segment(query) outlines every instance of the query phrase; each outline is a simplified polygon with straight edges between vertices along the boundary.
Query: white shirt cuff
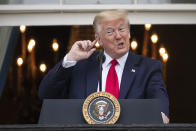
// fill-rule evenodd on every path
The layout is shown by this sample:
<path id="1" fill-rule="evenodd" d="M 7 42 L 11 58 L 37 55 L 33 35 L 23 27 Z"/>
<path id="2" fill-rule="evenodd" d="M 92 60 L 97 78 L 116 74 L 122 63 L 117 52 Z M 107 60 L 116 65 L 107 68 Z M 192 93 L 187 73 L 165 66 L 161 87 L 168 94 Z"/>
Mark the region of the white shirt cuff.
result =
<path id="1" fill-rule="evenodd" d="M 67 61 L 67 55 L 66 55 L 63 60 L 62 65 L 64 68 L 68 68 L 73 66 L 76 65 L 77 61 Z"/>

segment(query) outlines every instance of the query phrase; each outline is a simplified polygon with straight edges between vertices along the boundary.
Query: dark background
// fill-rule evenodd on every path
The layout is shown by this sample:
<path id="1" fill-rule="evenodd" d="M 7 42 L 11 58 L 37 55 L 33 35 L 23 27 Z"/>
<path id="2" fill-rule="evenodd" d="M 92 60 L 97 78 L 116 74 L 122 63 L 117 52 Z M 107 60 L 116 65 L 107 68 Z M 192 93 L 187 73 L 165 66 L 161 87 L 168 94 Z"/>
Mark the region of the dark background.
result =
<path id="1" fill-rule="evenodd" d="M 196 35 L 196 25 L 154 25 L 153 24 L 149 34 L 156 33 L 158 34 L 159 39 L 157 47 L 159 47 L 161 44 L 165 46 L 167 50 L 169 55 L 169 59 L 167 63 L 167 79 L 166 83 L 169 97 L 170 105 L 170 119 L 172 123 L 196 123 L 196 105 L 194 102 L 196 99 L 195 91 L 196 92 L 195 80 L 196 64 L 194 57 L 195 57 L 195 49 L 196 45 L 195 41 Z M 33 95 L 24 95 L 27 94 L 28 90 L 32 90 L 31 85 L 31 79 L 25 77 L 28 72 L 24 72 L 23 76 L 24 76 L 23 88 L 25 88 L 27 92 L 25 92 L 23 96 L 18 97 L 15 90 L 17 81 L 16 82 L 17 73 L 16 58 L 21 55 L 21 35 L 19 31 L 18 36 L 17 43 L 14 50 L 9 72 L 5 86 L 2 95 L 0 99 L 0 124 L 6 124 L 37 123 L 39 116 L 42 101 L 38 98 L 37 94 Z M 37 42 L 35 50 L 36 52 L 36 66 L 38 67 L 40 63 L 44 61 L 47 65 L 47 71 L 53 67 L 55 63 L 63 58 L 67 51 L 67 46 L 70 40 L 72 26 L 46 26 L 44 27 L 27 27 L 26 34 L 26 41 L 33 37 Z M 144 37 L 144 25 L 131 25 L 131 37 L 136 39 L 138 43 L 138 48 L 136 53 L 141 54 L 142 49 L 142 45 Z M 58 53 L 54 53 L 51 48 L 51 43 L 53 38 L 56 38 L 60 46 Z M 39 84 L 45 73 L 41 73 L 38 69 L 36 79 L 36 91 L 38 90 Z M 85 35 L 91 33 L 85 30 L 85 28 L 93 28 L 90 26 L 82 26 L 81 35 Z M 151 51 L 149 46 L 149 51 L 148 56 L 151 57 Z M 12 81 L 13 84 L 10 84 L 10 77 L 13 76 Z M 151 43 L 149 38 L 149 45 Z M 88 39 L 92 39 L 92 37 Z"/>

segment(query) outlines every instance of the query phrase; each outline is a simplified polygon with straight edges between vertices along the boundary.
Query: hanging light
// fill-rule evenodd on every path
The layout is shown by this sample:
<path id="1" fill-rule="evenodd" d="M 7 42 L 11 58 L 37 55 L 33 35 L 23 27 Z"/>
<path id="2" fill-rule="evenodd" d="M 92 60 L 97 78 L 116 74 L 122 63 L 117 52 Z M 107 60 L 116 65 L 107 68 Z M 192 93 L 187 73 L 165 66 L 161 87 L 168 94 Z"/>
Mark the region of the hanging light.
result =
<path id="1" fill-rule="evenodd" d="M 151 27 L 151 24 L 145 24 L 145 30 L 149 31 Z"/>
<path id="2" fill-rule="evenodd" d="M 30 39 L 28 46 L 28 51 L 31 52 L 35 46 L 36 43 L 34 39 Z"/>
<path id="3" fill-rule="evenodd" d="M 153 44 L 156 44 L 158 42 L 158 38 L 157 34 L 153 34 L 151 37 L 151 40 Z"/>
<path id="4" fill-rule="evenodd" d="M 160 56 L 164 56 L 162 55 L 166 53 L 166 49 L 163 47 L 162 46 L 159 50 Z"/>
<path id="5" fill-rule="evenodd" d="M 45 72 L 47 68 L 46 66 L 47 65 L 43 63 L 41 64 L 40 64 L 39 68 L 41 72 Z"/>
<path id="6" fill-rule="evenodd" d="M 166 53 L 165 52 L 162 56 L 164 62 L 166 63 L 168 59 L 168 54 Z"/>
<path id="7" fill-rule="evenodd" d="M 23 60 L 20 56 L 18 59 L 17 57 L 17 64 L 18 66 L 22 66 L 23 62 Z"/>
<path id="8" fill-rule="evenodd" d="M 137 46 L 138 45 L 136 40 L 134 40 L 131 42 L 131 46 L 132 50 L 136 50 Z"/>
<path id="9" fill-rule="evenodd" d="M 99 49 L 97 48 L 100 48 L 100 44 L 97 42 L 96 41 L 95 48 Z"/>
<path id="10" fill-rule="evenodd" d="M 23 34 L 25 32 L 26 28 L 26 26 L 24 25 L 20 25 L 20 30 Z"/>
<path id="11" fill-rule="evenodd" d="M 59 48 L 59 44 L 58 44 L 56 39 L 53 39 L 52 47 L 53 51 L 57 52 Z"/>

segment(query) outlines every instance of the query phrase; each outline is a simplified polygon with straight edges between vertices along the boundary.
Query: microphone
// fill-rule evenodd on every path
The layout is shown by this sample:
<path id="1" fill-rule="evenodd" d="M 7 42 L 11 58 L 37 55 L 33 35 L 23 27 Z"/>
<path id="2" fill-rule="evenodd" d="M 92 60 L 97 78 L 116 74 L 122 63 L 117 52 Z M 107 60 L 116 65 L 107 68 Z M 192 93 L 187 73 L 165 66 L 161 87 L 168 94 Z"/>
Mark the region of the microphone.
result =
<path id="1" fill-rule="evenodd" d="M 97 60 L 99 63 L 99 90 L 101 93 L 102 89 L 102 65 L 104 62 L 106 58 L 104 54 L 104 50 L 102 48 L 99 52 L 99 54 L 97 56 Z"/>

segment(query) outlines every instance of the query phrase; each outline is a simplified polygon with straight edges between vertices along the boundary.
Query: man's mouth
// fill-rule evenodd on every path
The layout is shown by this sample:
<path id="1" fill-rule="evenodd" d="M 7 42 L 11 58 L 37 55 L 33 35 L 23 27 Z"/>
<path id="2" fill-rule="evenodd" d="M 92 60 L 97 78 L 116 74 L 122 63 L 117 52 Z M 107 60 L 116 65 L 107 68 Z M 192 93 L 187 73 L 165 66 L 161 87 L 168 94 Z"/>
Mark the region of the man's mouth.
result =
<path id="1" fill-rule="evenodd" d="M 120 43 L 118 43 L 118 48 L 121 48 L 119 49 L 123 48 L 124 43 L 122 42 Z"/>

